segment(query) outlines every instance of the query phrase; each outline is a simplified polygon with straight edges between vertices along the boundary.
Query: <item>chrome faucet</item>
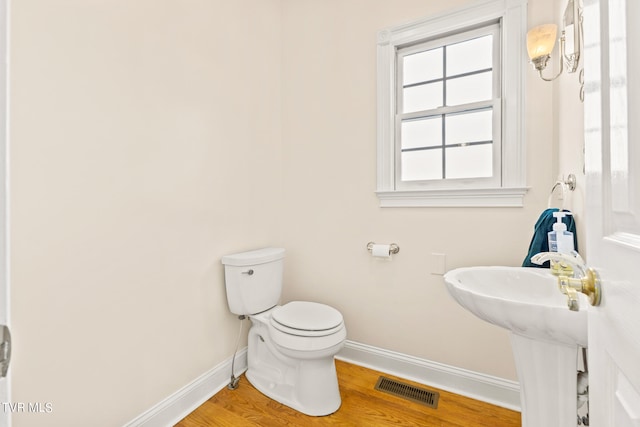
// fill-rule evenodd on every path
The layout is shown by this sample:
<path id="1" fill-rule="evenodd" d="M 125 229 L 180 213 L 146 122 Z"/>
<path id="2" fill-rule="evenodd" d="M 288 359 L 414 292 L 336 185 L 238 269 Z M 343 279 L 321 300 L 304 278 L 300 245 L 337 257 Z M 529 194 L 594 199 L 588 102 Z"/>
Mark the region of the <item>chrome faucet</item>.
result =
<path id="1" fill-rule="evenodd" d="M 554 261 L 559 263 L 562 265 L 571 267 L 573 272 L 571 277 L 584 277 L 587 271 L 587 267 L 584 260 L 577 251 L 573 251 L 569 254 L 565 254 L 556 252 L 540 252 L 531 257 L 531 262 L 540 265 L 547 261 Z"/>
<path id="2" fill-rule="evenodd" d="M 558 275 L 558 284 L 561 292 L 567 296 L 569 309 L 573 311 L 579 311 L 579 305 L 577 293 L 580 292 L 588 296 L 591 305 L 599 305 L 601 300 L 600 279 L 598 273 L 591 268 L 588 268 L 584 260 L 576 251 L 572 251 L 571 254 L 565 254 L 554 252 L 541 252 L 531 257 L 531 262 L 540 265 L 547 261 L 554 261 L 558 263 L 560 268 L 554 274 Z M 567 277 L 569 270 L 572 277 Z"/>

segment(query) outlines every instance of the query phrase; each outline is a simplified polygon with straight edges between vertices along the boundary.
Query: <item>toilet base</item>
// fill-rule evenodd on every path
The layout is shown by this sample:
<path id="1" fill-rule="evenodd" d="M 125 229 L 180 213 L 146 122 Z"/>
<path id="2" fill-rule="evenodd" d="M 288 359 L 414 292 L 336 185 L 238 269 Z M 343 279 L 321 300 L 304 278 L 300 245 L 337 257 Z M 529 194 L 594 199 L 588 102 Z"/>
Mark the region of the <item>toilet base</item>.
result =
<path id="1" fill-rule="evenodd" d="M 261 375 L 261 372 L 254 370 L 247 370 L 246 377 L 251 384 L 259 391 L 266 396 L 280 403 L 309 416 L 324 416 L 329 415 L 337 411 L 341 405 L 341 401 L 333 359 L 331 359 L 331 366 L 333 369 L 333 375 L 327 374 L 317 375 L 313 375 L 308 378 L 299 377 L 299 382 L 296 387 L 290 384 L 276 383 Z M 336 378 L 335 381 L 325 381 L 332 378 Z"/>
<path id="2" fill-rule="evenodd" d="M 253 325 L 249 331 L 248 354 L 248 369 L 245 375 L 251 384 L 259 391 L 270 398 L 293 409 L 310 416 L 324 416 L 336 412 L 341 405 L 341 401 L 334 359 L 334 355 L 344 346 L 343 342 L 326 351 L 320 352 L 322 357 L 314 359 L 295 359 L 282 354 L 270 339 L 266 325 L 252 318 Z"/>

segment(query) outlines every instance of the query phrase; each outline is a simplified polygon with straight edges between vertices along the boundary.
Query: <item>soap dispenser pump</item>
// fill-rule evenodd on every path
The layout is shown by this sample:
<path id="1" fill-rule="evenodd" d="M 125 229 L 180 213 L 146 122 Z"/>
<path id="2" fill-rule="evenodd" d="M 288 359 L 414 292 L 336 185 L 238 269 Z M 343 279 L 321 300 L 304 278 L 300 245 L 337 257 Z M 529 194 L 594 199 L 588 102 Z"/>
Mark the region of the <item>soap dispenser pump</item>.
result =
<path id="1" fill-rule="evenodd" d="M 570 212 L 559 211 L 552 214 L 557 220 L 557 222 L 553 224 L 553 231 L 548 233 L 548 239 L 549 251 L 566 254 L 570 254 L 574 249 L 574 244 L 573 233 L 567 231 L 567 227 L 562 220 L 566 215 L 571 215 Z"/>

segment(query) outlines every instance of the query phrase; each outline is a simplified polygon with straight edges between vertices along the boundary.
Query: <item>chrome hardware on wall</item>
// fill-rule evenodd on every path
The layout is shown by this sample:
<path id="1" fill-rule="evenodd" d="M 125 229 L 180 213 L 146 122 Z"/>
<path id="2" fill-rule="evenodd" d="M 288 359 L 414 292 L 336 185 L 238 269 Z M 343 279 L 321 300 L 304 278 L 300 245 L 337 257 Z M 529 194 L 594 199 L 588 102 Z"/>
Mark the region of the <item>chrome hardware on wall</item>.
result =
<path id="1" fill-rule="evenodd" d="M 570 191 L 574 191 L 576 187 L 576 184 L 577 180 L 575 175 L 573 174 L 569 174 L 565 180 L 563 181 Z"/>
<path id="2" fill-rule="evenodd" d="M 601 287 L 599 275 L 593 268 L 588 268 L 586 271 L 585 276 L 580 278 L 572 278 L 565 276 L 561 276 L 558 278 L 558 282 L 561 292 L 568 296 L 568 306 L 571 311 L 579 311 L 579 306 L 577 297 L 577 293 L 580 292 L 588 296 L 590 304 L 593 306 L 598 306 L 601 301 Z"/>
<path id="3" fill-rule="evenodd" d="M 396 243 L 391 243 L 389 246 L 389 254 L 395 254 L 399 253 L 400 248 L 399 247 Z M 373 247 L 376 244 L 373 242 L 368 242 L 367 246 L 367 250 L 372 253 Z"/>
<path id="4" fill-rule="evenodd" d="M 577 181 L 575 174 L 569 174 L 566 179 L 564 178 L 555 182 L 550 192 L 548 200 L 548 207 L 551 208 L 553 196 L 556 190 L 556 189 L 560 188 L 561 192 L 559 196 L 558 195 L 558 200 L 562 200 L 562 207 L 563 211 L 565 207 L 564 205 L 567 194 L 567 191 L 573 191 L 576 189 Z"/>

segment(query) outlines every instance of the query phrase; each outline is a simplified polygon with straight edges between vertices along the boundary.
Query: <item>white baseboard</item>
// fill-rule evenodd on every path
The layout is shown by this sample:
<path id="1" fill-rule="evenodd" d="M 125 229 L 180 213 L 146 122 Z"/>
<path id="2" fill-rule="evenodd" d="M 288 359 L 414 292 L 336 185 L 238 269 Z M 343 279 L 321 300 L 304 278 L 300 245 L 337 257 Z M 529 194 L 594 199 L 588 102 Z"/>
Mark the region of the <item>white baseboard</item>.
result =
<path id="1" fill-rule="evenodd" d="M 520 412 L 519 384 L 516 382 L 478 373 L 351 341 L 346 341 L 345 346 L 335 358 L 403 378 Z M 123 427 L 171 427 L 229 384 L 232 357 L 224 361 L 129 422 Z M 235 363 L 236 372 L 241 373 L 247 369 L 247 347 L 238 352 Z"/>
<path id="2" fill-rule="evenodd" d="M 232 361 L 232 356 L 199 377 L 126 424 L 124 427 L 169 427 L 174 425 L 222 389 L 229 383 Z M 247 369 L 247 347 L 237 352 L 234 368 L 238 376 Z"/>
<path id="3" fill-rule="evenodd" d="M 518 382 L 491 376 L 391 351 L 355 342 L 349 340 L 335 358 L 348 362 L 417 382 L 502 407 L 514 410 L 520 411 L 520 387 Z"/>

